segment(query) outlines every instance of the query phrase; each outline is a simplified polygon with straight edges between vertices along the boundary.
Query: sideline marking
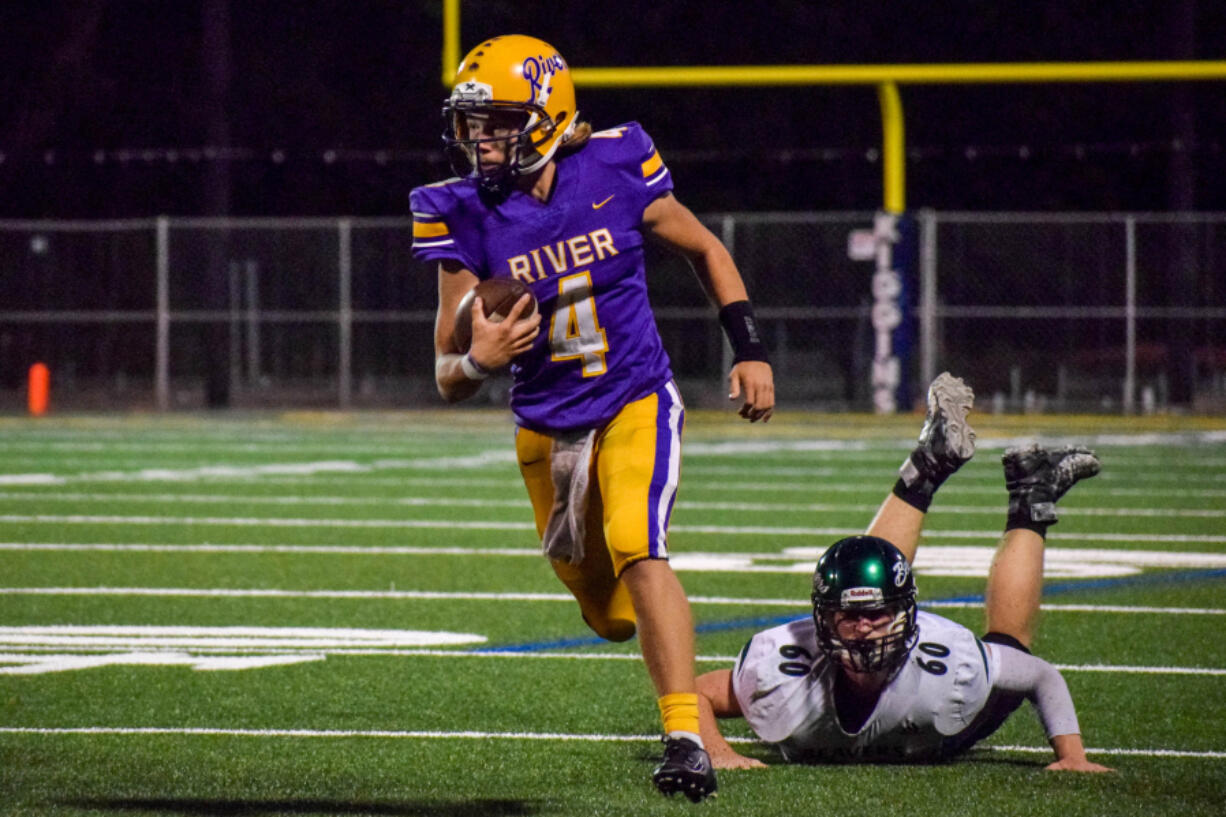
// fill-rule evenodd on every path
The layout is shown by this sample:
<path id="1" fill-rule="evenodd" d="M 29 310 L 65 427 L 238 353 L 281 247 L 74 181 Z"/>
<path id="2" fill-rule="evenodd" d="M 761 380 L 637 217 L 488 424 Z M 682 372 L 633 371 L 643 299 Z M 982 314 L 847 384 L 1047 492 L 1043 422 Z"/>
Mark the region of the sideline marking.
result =
<path id="1" fill-rule="evenodd" d="M 659 735 L 625 735 L 557 733 L 459 731 L 455 732 L 421 731 L 271 729 L 178 728 L 163 727 L 0 727 L 0 734 L 61 735 L 109 735 L 132 736 L 158 735 L 248 737 L 263 738 L 341 738 L 482 740 L 486 739 L 603 742 L 659 742 Z M 1172 757 L 1194 759 L 1226 759 L 1225 751 L 1192 751 L 1167 749 L 1104 748 L 1089 747 L 1086 752 L 1098 755 L 1121 755 L 1151 757 Z M 976 746 L 977 750 L 1050 754 L 1050 747 L 1008 745 L 994 746 Z M 728 737 L 730 743 L 761 744 L 756 738 Z"/>

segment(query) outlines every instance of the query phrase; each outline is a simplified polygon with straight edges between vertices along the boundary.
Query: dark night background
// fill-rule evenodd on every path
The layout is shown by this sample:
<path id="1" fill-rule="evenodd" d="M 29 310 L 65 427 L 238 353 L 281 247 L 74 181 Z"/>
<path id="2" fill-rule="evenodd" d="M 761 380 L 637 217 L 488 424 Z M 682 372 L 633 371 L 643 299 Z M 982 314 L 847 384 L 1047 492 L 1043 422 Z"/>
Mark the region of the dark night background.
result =
<path id="1" fill-rule="evenodd" d="M 8 0 L 0 5 L 0 218 L 85 218 L 168 215 L 404 215 L 410 187 L 449 175 L 440 150 L 442 2 L 227 0 Z M 492 33 L 529 33 L 553 42 L 573 65 L 816 64 L 1222 59 L 1226 44 L 1226 9 L 1210 0 L 1097 0 L 1093 2 L 823 2 L 816 0 L 684 3 L 632 0 L 610 3 L 462 2 L 462 52 Z M 1222 81 L 1121 84 L 901 86 L 908 150 L 908 207 L 986 210 L 1226 210 L 1224 138 L 1226 131 L 1226 88 Z M 638 118 L 652 134 L 674 173 L 680 195 L 694 210 L 872 210 L 881 203 L 880 114 L 872 86 L 779 89 L 579 90 L 580 111 L 599 127 Z"/>

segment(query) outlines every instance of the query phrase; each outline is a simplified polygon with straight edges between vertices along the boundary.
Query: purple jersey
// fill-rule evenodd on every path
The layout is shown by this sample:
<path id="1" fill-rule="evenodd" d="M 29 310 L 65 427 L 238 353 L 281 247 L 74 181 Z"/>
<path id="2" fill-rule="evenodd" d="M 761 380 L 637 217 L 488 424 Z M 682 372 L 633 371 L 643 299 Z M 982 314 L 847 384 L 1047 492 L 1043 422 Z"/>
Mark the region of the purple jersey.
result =
<path id="1" fill-rule="evenodd" d="M 546 204 L 517 189 L 500 202 L 481 192 L 474 179 L 455 179 L 414 189 L 410 197 L 414 221 L 413 253 L 421 261 L 457 260 L 480 278 L 516 277 L 531 288 L 542 314 L 541 332 L 532 348 L 512 364 L 511 406 L 518 424 L 541 432 L 552 432 L 602 426 L 627 404 L 656 391 L 673 376 L 646 295 L 642 213 L 651 202 L 672 189 L 671 175 L 647 135 L 636 122 L 592 134 L 589 142 L 575 153 L 557 157 L 554 192 Z"/>

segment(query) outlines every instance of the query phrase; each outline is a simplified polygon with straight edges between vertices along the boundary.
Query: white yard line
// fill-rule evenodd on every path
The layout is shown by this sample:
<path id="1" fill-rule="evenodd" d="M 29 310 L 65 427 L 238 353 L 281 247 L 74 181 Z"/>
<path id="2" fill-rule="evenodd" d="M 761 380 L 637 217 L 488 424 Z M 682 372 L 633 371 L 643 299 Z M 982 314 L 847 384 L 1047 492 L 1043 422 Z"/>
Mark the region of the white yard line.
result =
<path id="1" fill-rule="evenodd" d="M 799 479 L 828 478 L 836 480 L 855 478 L 871 480 L 877 478 L 885 490 L 889 487 L 892 469 L 877 467 L 870 468 L 852 467 L 835 462 L 826 465 L 804 466 L 755 466 L 747 464 L 725 465 L 685 465 L 684 473 L 691 476 L 776 478 Z M 1118 471 L 1104 470 L 1096 479 L 1097 485 L 1125 480 L 1130 484 L 1168 483 L 1170 482 L 1219 485 L 1226 482 L 1226 473 L 1184 473 L 1177 465 L 1155 462 L 1149 468 Z M 961 472 L 956 477 L 960 483 L 977 482 L 999 484 L 1003 495 L 1003 480 L 1000 470 L 979 468 Z"/>
<path id="2" fill-rule="evenodd" d="M 147 469 L 70 474 L 40 472 L 0 474 L 0 486 L 51 487 L 82 483 L 138 484 L 151 482 L 232 484 L 257 482 L 262 485 L 323 485 L 334 487 L 342 479 L 347 486 L 498 488 L 520 491 L 523 483 L 513 474 L 503 478 L 471 476 L 457 477 L 433 476 L 377 476 L 371 468 L 352 463 L 342 465 L 334 463 L 303 463 L 278 466 L 213 466 L 190 469 Z M 745 468 L 722 468 L 713 474 L 722 478 L 713 482 L 686 481 L 686 494 L 706 492 L 744 494 L 799 494 L 806 497 L 835 493 L 882 493 L 891 471 L 833 468 L 775 473 Z M 1093 483 L 1092 490 L 1096 496 L 1193 499 L 1198 498 L 1216 499 L 1226 497 L 1226 488 L 1203 486 L 1226 482 L 1226 475 L 1216 474 L 1202 478 L 1159 472 L 1152 478 L 1163 481 L 1185 483 L 1173 488 L 1151 484 L 1150 476 L 1129 475 L 1130 487 L 1114 486 L 1111 474 L 1105 474 Z M 977 476 L 967 473 L 958 476 L 957 494 L 1004 497 L 998 474 Z M 721 477 L 733 476 L 746 477 L 755 475 L 765 478 L 782 476 L 794 481 L 732 481 Z M 816 484 L 806 481 L 796 482 L 795 477 L 830 477 L 833 481 Z M 701 467 L 690 467 L 685 473 L 702 473 Z M 51 492 L 41 492 L 39 497 L 54 496 Z M 848 481 L 853 475 L 862 479 Z M 1190 481 L 1200 487 L 1186 485 Z"/>
<path id="3" fill-rule="evenodd" d="M 448 546 L 381 546 L 258 544 L 0 543 L 0 552 L 193 553 L 335 555 L 366 557 L 406 556 L 539 558 L 538 547 L 494 548 Z M 1226 553 L 1052 546 L 1046 549 L 1045 576 L 1049 580 L 1123 577 L 1136 575 L 1147 569 L 1226 570 Z M 675 571 L 693 572 L 809 574 L 822 548 L 815 546 L 796 546 L 769 552 L 707 552 L 688 550 L 673 555 L 671 563 Z M 914 565 L 919 576 L 966 577 L 986 577 L 995 554 L 993 546 L 945 545 L 929 542 L 920 549 Z"/>
<path id="4" fill-rule="evenodd" d="M 1218 608 L 1195 608 L 1144 606 L 1070 604 L 1044 604 L 1039 607 L 1043 612 L 1079 612 L 1154 615 L 1226 615 L 1226 609 Z M 952 609 L 956 608 L 979 609 L 983 607 L 983 602 L 948 602 L 939 600 L 931 602 L 920 602 L 921 607 L 936 609 Z"/>
<path id="5" fill-rule="evenodd" d="M 151 503 L 163 505 L 184 504 L 266 505 L 275 506 L 319 506 L 323 507 L 346 506 L 369 507 L 471 507 L 528 509 L 527 498 L 505 499 L 481 499 L 457 496 L 447 497 L 404 496 L 398 497 L 291 495 L 277 495 L 138 493 L 26 492 L 0 491 L 0 501 L 23 501 L 54 502 Z"/>
<path id="6" fill-rule="evenodd" d="M 284 598 L 374 600 L 440 600 L 549 602 L 573 603 L 573 597 L 568 593 L 399 590 L 317 590 L 213 588 L 117 587 L 0 587 L 0 596 L 173 597 L 196 598 Z M 1226 615 L 1226 608 L 1205 608 L 1043 603 L 1040 609 L 1051 612 L 1117 613 L 1151 615 Z M 717 606 L 780 607 L 806 610 L 804 599 L 735 597 L 690 595 L 690 603 Z M 920 602 L 921 608 L 976 609 L 983 607 L 982 602 L 938 601 Z M 0 625 L 0 637 L 9 629 Z"/>
<path id="7" fill-rule="evenodd" d="M 433 520 L 362 519 L 326 519 L 262 517 L 175 517 L 157 516 L 6 514 L 0 516 L 0 523 L 76 524 L 163 525 L 193 525 L 255 527 L 302 527 L 441 529 L 509 530 L 535 530 L 534 524 L 528 522 Z"/>
<path id="8" fill-rule="evenodd" d="M 427 487 L 490 488 L 522 491 L 522 481 L 514 474 L 501 479 L 471 475 L 461 477 L 429 476 L 375 476 L 368 472 L 354 471 L 313 475 L 291 476 L 256 474 L 233 476 L 201 476 L 196 482 L 225 484 L 258 482 L 262 485 L 336 486 L 341 479 L 347 487 Z M 770 483 L 722 480 L 709 483 L 689 482 L 685 488 L 685 493 L 796 494 L 811 496 L 833 493 L 860 493 L 881 494 L 887 485 L 879 474 L 877 479 L 857 482 L 840 481 L 815 485 L 808 483 Z M 1093 489 L 1096 496 L 1199 498 L 1226 498 L 1226 488 L 1107 487 L 1095 482 Z M 118 480 L 91 480 L 84 477 L 35 473 L 0 475 L 0 485 L 62 485 L 68 482 L 113 481 Z M 1004 497 L 1004 487 L 995 481 L 980 486 L 960 477 L 955 491 L 960 495 L 969 494 Z M 52 496 L 52 492 L 38 492 L 38 496 Z"/>
<path id="9" fill-rule="evenodd" d="M 423 657 L 457 659 L 534 659 L 576 661 L 642 661 L 638 652 L 612 653 L 504 650 L 475 648 L 465 649 L 447 649 L 345 646 L 321 646 L 310 644 L 295 648 L 273 645 L 258 647 L 245 646 L 240 643 L 220 645 L 201 639 L 191 643 L 134 639 L 123 643 L 101 644 L 82 638 L 79 642 L 36 643 L 29 639 L 21 643 L 0 643 L 0 663 L 33 664 L 40 662 L 57 663 L 53 671 L 79 669 L 110 664 L 178 665 L 199 663 L 207 656 L 240 658 L 265 657 L 271 659 L 260 664 L 269 666 L 293 662 L 294 657 L 311 662 L 331 657 Z M 1226 676 L 1226 669 L 1205 667 L 1055 664 L 1058 670 L 1070 672 L 1198 676 Z M 737 659 L 732 655 L 697 655 L 694 660 L 699 664 L 730 665 Z M 23 674 L 22 666 L 6 669 L 0 668 L 0 674 Z M 207 670 L 225 666 L 215 661 Z M 71 654 L 61 654 L 71 648 Z M 284 661 L 270 660 L 279 657 Z"/>
<path id="10" fill-rule="evenodd" d="M 538 601 L 561 602 L 574 602 L 574 597 L 567 593 L 461 592 L 386 590 L 303 590 L 207 588 L 63 587 L 34 587 L 28 588 L 0 587 L 0 596 L 99 596 L 214 598 L 292 598 L 315 599 L 394 600 Z M 0 627 L 0 635 L 5 628 Z"/>
<path id="11" fill-rule="evenodd" d="M 514 465 L 514 453 L 509 445 L 460 456 L 405 456 L 360 463 L 352 460 L 334 460 L 261 464 L 221 464 L 199 467 L 136 468 L 126 471 L 114 470 L 66 475 L 41 473 L 3 475 L 4 484 L 48 484 L 84 481 L 181 481 L 223 477 L 240 478 L 283 474 L 333 472 L 365 473 L 370 471 L 484 469 L 494 465 Z M 889 440 L 840 440 L 818 439 L 711 442 L 692 441 L 686 445 L 686 457 L 696 459 L 733 456 L 754 457 L 769 454 L 848 453 L 859 459 L 889 459 L 892 453 L 913 447 L 911 439 Z M 1104 447 L 1182 446 L 1194 450 L 1226 441 L 1226 431 L 1089 435 L 1082 438 L 1042 437 L 1045 444 L 1053 446 L 1075 443 Z M 173 439 L 148 441 L 134 438 L 112 443 L 92 437 L 68 442 L 34 439 L 12 440 L 0 450 L 23 450 L 109 453 L 117 450 L 198 451 L 194 443 Z M 851 468 L 834 461 L 816 466 L 769 466 L 761 469 L 739 464 L 726 466 L 696 464 L 686 467 L 689 474 L 752 476 L 829 476 L 844 480 L 850 476 L 880 477 L 884 472 L 879 468 Z M 1182 470 L 1221 469 L 1221 458 L 1146 458 L 1122 454 L 1123 462 L 1162 465 L 1148 470 L 1142 477 L 1132 473 L 1129 479 L 1149 481 L 1188 481 Z M 385 450 L 369 447 L 368 442 L 352 449 L 343 443 L 303 444 L 295 447 L 293 437 L 285 444 L 265 444 L 248 439 L 221 447 L 231 452 L 258 453 L 267 450 L 284 457 L 294 452 L 367 452 Z M 979 438 L 976 447 L 982 451 L 993 451 L 1036 440 L 1033 436 L 1002 438 Z M 19 462 L 46 464 L 48 457 L 17 457 L 5 458 L 10 466 Z M 1211 482 L 1226 482 L 1226 474 L 1209 473 L 1195 479 Z M 61 469 L 70 463 L 63 457 L 51 460 Z M 1110 481 L 1115 477 L 1108 471 L 1100 480 Z M 81 459 L 81 465 L 88 467 L 93 463 Z"/>
<path id="12" fill-rule="evenodd" d="M 347 519 L 325 518 L 180 516 L 14 514 L 2 514 L 0 523 L 44 524 L 233 526 L 237 527 L 453 529 L 518 531 L 535 531 L 534 523 L 490 520 L 418 519 Z M 798 536 L 846 536 L 863 532 L 861 527 L 675 525 L 669 528 L 674 533 L 725 535 Z M 1060 530 L 1060 541 L 1083 541 L 1226 544 L 1226 535 L 1204 534 L 1143 534 L 1116 532 L 1083 533 Z M 926 530 L 927 538 L 974 539 L 994 541 L 1000 536 L 1000 529 L 987 530 Z"/>
<path id="13" fill-rule="evenodd" d="M 528 508 L 525 498 L 487 499 L 458 496 L 441 497 L 419 496 L 376 497 L 364 496 L 310 495 L 193 494 L 116 492 L 100 493 L 70 492 L 0 491 L 0 501 L 31 502 L 103 503 L 203 504 L 290 506 L 428 507 Z M 840 512 L 875 513 L 880 503 L 869 504 L 796 502 L 693 501 L 678 500 L 676 509 L 728 511 L 756 513 L 803 512 Z M 1064 508 L 1065 518 L 1081 516 L 1126 516 L 1168 518 L 1226 518 L 1226 509 L 1198 509 L 1087 507 Z M 1000 504 L 985 505 L 939 505 L 935 510 L 945 514 L 1002 516 L 1004 511 Z"/>
<path id="14" fill-rule="evenodd" d="M 429 740 L 515 740 L 569 742 L 637 742 L 658 743 L 659 735 L 627 735 L 583 733 L 463 731 L 260 729 L 237 729 L 198 727 L 92 727 L 0 727 L 0 734 L 46 736 L 76 735 L 119 736 L 208 736 L 250 738 L 347 739 L 355 738 Z M 1225 751 L 1193 751 L 1159 748 L 1120 748 L 1088 747 L 1087 752 L 1093 755 L 1105 755 L 1194 759 L 1226 759 Z M 1004 745 L 976 747 L 987 751 L 1050 754 L 1050 747 Z M 752 738 L 730 737 L 729 742 L 748 744 L 760 742 Z"/>
<path id="15" fill-rule="evenodd" d="M 56 551 L 123 552 L 236 553 L 250 554 L 273 553 L 288 553 L 310 555 L 377 555 L 490 556 L 523 556 L 540 558 L 540 547 L 522 548 L 484 548 L 405 546 L 301 545 L 283 544 L 221 544 L 115 543 L 0 543 L 0 551 Z"/>
<path id="16" fill-rule="evenodd" d="M 1087 747 L 1086 752 L 1095 755 L 1133 756 L 1140 757 L 1154 757 L 1219 759 L 1226 758 L 1226 751 L 1192 751 L 1165 749 L 1111 748 Z M 977 746 L 976 749 L 984 749 L 995 752 L 1013 752 L 1039 754 L 1050 754 L 1052 750 L 1048 747 L 1009 745 L 999 745 L 997 746 Z"/>

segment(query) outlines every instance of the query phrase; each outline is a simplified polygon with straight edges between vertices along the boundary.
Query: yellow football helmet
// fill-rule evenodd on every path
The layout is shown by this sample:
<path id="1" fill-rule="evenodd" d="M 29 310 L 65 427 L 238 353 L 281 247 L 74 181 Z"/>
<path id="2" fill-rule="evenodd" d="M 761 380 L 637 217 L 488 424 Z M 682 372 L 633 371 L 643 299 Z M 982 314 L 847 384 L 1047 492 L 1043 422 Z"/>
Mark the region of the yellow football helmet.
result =
<path id="1" fill-rule="evenodd" d="M 578 121 L 574 87 L 567 64 L 557 50 L 539 39 L 521 35 L 508 35 L 487 39 L 468 53 L 459 66 L 451 96 L 443 108 L 447 126 L 443 137 L 456 174 L 477 178 L 487 187 L 502 188 L 516 177 L 538 171 L 573 134 Z M 504 161 L 498 165 L 482 164 L 480 144 L 498 142 L 506 144 Z"/>

